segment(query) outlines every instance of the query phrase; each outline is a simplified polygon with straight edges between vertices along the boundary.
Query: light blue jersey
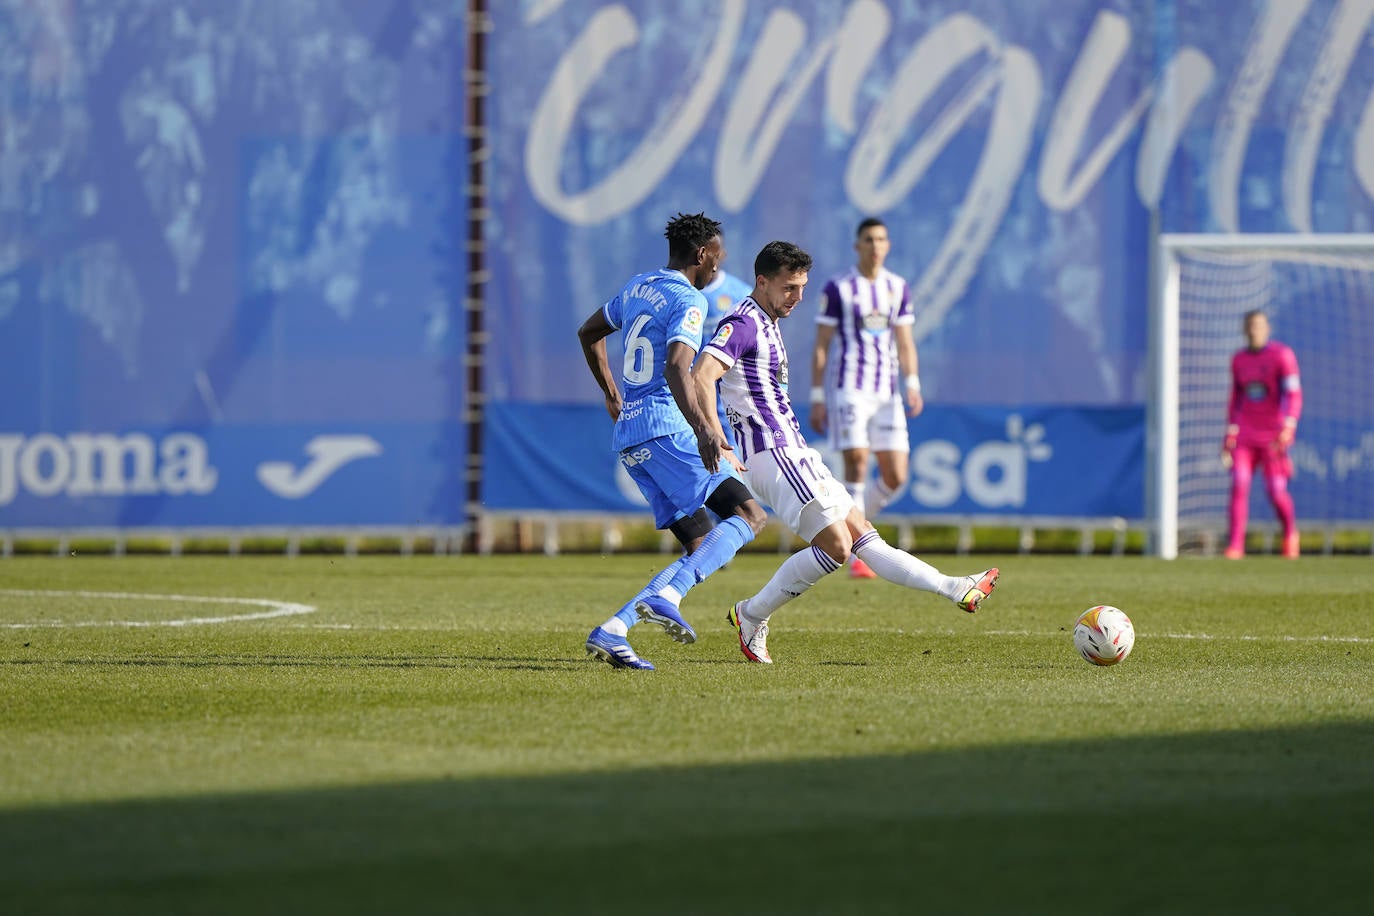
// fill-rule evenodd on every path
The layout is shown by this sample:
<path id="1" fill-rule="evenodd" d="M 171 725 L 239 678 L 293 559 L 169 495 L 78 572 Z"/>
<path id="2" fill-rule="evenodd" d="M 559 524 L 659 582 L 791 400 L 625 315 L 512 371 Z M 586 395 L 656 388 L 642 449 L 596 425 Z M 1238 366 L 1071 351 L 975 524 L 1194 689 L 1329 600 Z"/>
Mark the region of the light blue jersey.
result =
<path id="1" fill-rule="evenodd" d="M 733 311 L 737 303 L 752 294 L 752 285 L 730 273 L 720 269 L 715 279 L 701 291 L 708 303 L 704 337 L 708 339 L 713 336 L 720 320 Z"/>
<path id="2" fill-rule="evenodd" d="M 625 356 L 622 374 L 623 407 L 613 433 L 613 449 L 620 451 L 658 437 L 691 430 L 690 426 L 674 400 L 664 374 L 668 348 L 673 341 L 681 341 L 700 352 L 707 309 L 706 298 L 678 271 L 664 268 L 635 276 L 617 296 L 602 306 L 609 325 L 622 331 Z"/>

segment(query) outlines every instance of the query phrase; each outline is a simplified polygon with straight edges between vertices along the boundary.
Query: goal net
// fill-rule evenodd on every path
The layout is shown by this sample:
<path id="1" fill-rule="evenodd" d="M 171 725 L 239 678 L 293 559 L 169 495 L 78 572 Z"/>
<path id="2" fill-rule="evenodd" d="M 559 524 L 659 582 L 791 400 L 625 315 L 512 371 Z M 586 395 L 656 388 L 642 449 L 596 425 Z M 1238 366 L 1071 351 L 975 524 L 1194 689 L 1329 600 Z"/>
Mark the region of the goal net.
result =
<path id="1" fill-rule="evenodd" d="M 1253 309 L 1264 309 L 1271 319 L 1273 338 L 1291 346 L 1298 359 L 1304 395 L 1303 414 L 1293 448 L 1294 476 L 1290 484 L 1301 530 L 1374 527 L 1374 235 L 1165 235 L 1160 236 L 1151 347 L 1154 372 L 1150 410 L 1150 501 L 1157 525 L 1156 552 L 1166 557 L 1225 537 L 1231 481 L 1219 458 L 1230 388 L 1230 356 L 1244 344 L 1243 315 Z M 1251 488 L 1250 531 L 1273 529 L 1274 515 L 1258 475 Z"/>

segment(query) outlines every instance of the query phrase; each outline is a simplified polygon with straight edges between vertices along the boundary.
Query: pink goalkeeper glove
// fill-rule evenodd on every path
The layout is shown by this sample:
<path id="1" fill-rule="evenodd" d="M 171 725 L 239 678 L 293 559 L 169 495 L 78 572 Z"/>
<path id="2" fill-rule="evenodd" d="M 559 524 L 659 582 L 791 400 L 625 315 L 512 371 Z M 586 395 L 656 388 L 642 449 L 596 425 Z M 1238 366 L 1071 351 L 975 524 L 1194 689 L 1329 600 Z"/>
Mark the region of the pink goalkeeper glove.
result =
<path id="1" fill-rule="evenodd" d="M 1237 446 L 1238 427 L 1233 425 L 1227 427 L 1221 450 L 1221 460 L 1224 468 L 1229 469 L 1232 465 L 1232 454 Z"/>

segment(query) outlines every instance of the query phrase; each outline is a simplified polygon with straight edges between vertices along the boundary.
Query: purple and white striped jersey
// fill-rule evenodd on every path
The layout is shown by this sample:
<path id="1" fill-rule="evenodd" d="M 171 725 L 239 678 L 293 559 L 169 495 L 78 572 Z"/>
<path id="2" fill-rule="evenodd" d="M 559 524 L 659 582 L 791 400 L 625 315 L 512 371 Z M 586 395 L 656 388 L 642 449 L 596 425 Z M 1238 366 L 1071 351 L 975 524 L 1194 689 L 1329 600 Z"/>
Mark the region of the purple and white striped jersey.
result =
<path id="1" fill-rule="evenodd" d="M 750 297 L 746 297 L 719 324 L 715 334 L 703 350 L 729 367 L 719 383 L 719 392 L 731 422 L 742 460 L 760 451 L 788 445 L 803 447 L 807 444 L 788 398 L 788 362 L 783 338 L 776 322 Z"/>
<path id="2" fill-rule="evenodd" d="M 823 289 L 821 310 L 816 319 L 817 324 L 836 328 L 826 369 L 825 387 L 832 389 L 890 395 L 896 391 L 899 367 L 895 352 L 892 328 L 915 323 L 908 286 L 903 277 L 881 268 L 877 279 L 870 281 L 855 268 L 829 281 Z"/>

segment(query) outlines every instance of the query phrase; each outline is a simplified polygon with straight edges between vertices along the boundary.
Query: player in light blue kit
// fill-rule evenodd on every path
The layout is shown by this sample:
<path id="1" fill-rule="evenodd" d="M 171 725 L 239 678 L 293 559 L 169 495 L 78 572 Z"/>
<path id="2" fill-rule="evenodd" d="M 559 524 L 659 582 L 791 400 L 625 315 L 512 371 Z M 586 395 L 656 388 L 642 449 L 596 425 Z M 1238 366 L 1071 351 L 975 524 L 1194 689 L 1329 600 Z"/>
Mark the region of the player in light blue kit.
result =
<path id="1" fill-rule="evenodd" d="M 720 224 L 702 214 L 680 214 L 666 225 L 670 260 L 665 268 L 637 275 L 618 294 L 586 319 L 577 333 L 588 365 L 603 392 L 608 412 L 614 421 L 613 447 L 652 508 L 657 528 L 671 530 L 685 548 L 685 555 L 667 567 L 618 612 L 588 634 L 586 649 L 615 667 L 652 670 L 654 665 L 638 657 L 628 643 L 628 629 L 639 620 L 658 624 L 677 642 L 694 643 L 697 634 L 678 612 L 682 595 L 725 563 L 766 524 L 766 513 L 739 479 L 704 467 L 699 436 L 707 440 L 709 454 L 733 455 L 715 418 L 716 403 L 700 398 L 690 379 L 691 366 L 702 344 L 708 305 L 700 290 L 714 280 L 725 255 Z M 618 329 L 624 333 L 623 395 L 607 357 L 605 339 Z"/>

